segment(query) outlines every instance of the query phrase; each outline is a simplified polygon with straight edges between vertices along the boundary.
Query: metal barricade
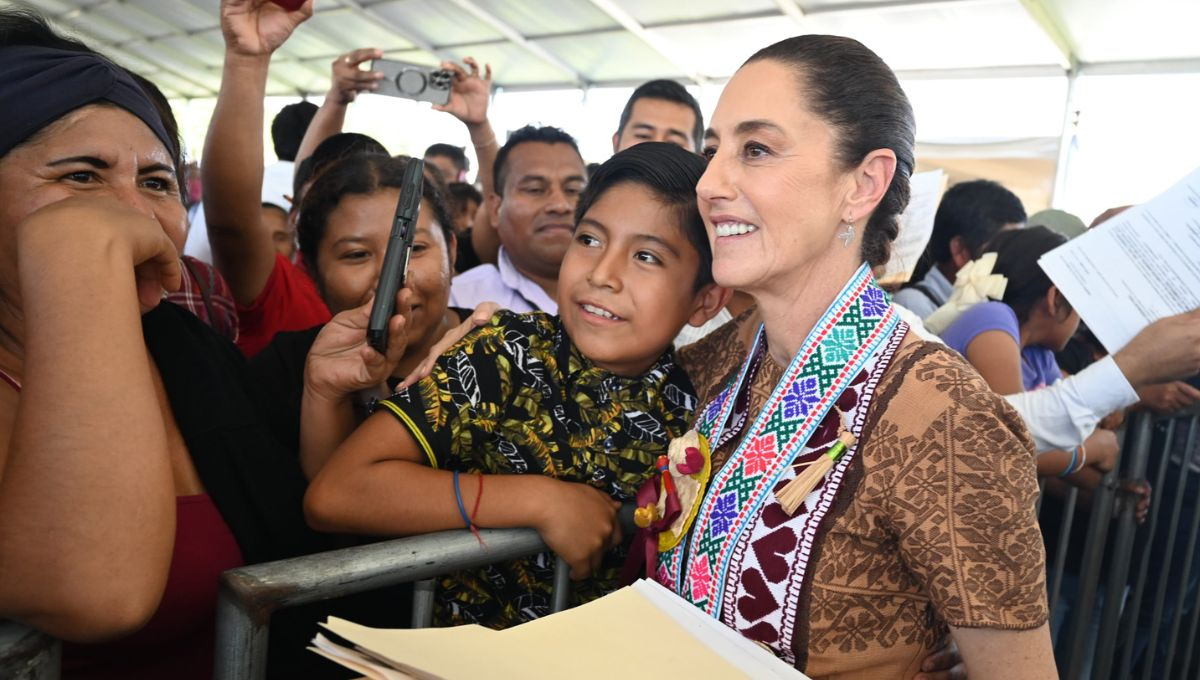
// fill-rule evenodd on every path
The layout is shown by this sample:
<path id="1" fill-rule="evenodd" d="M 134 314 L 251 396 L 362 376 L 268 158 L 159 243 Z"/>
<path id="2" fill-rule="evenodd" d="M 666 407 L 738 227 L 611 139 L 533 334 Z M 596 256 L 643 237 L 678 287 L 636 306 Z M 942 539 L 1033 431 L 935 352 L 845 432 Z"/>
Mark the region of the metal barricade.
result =
<path id="1" fill-rule="evenodd" d="M 458 571 L 521 558 L 549 550 L 534 529 L 480 530 L 486 548 L 467 530 L 456 530 L 381 542 L 230 570 L 222 575 L 217 607 L 214 677 L 220 680 L 252 680 L 265 678 L 270 615 L 280 609 L 415 581 L 411 626 L 427 627 L 432 619 L 434 587 L 432 578 Z M 566 609 L 570 594 L 569 566 L 560 557 L 555 566 L 552 612 Z M 632 506 L 625 506 L 619 515 L 625 536 L 633 534 Z"/>
<path id="2" fill-rule="evenodd" d="M 60 675 L 60 645 L 57 640 L 41 632 L 10 621 L 0 621 L 0 677 L 9 680 L 57 680 Z"/>
<path id="3" fill-rule="evenodd" d="M 1190 467 L 1199 444 L 1198 417 L 1159 418 L 1147 413 L 1134 413 L 1126 424 L 1119 467 L 1104 476 L 1100 486 L 1090 492 L 1086 518 L 1076 515 L 1083 509 L 1080 492 L 1073 488 L 1064 500 L 1059 539 L 1048 555 L 1048 589 L 1052 610 L 1064 605 L 1064 566 L 1069 552 L 1080 548 L 1071 542 L 1071 526 L 1087 521 L 1087 531 L 1069 604 L 1070 614 L 1055 640 L 1060 676 L 1069 680 L 1196 677 L 1188 673 L 1200 670 L 1193 656 L 1200 631 L 1200 554 L 1200 474 Z M 1136 499 L 1125 484 L 1151 476 L 1152 497 L 1148 517 L 1143 525 L 1136 524 Z"/>

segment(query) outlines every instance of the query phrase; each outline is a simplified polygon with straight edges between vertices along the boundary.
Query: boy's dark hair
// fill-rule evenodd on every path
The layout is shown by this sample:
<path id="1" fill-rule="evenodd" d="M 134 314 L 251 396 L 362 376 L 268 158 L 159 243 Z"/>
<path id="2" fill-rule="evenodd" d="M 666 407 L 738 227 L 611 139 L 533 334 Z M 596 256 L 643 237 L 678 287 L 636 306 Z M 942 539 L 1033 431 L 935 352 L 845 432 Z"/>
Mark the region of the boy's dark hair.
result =
<path id="1" fill-rule="evenodd" d="M 424 163 L 420 160 L 404 156 L 391 157 L 384 155 L 365 153 L 341 158 L 322 170 L 304 198 L 297 226 L 297 234 L 300 250 L 307 266 L 317 282 L 321 281 L 317 260 L 318 245 L 325 235 L 329 216 L 347 195 L 370 195 L 386 188 L 401 188 L 405 168 L 409 162 Z M 438 173 L 425 169 L 426 180 L 422 184 L 422 197 L 432 207 L 434 218 L 442 229 L 447 248 L 448 256 L 452 257 L 453 223 L 448 212 L 439 184 L 427 180 L 429 175 Z"/>
<path id="2" fill-rule="evenodd" d="M 702 113 L 698 101 L 687 91 L 685 87 L 676 81 L 664 79 L 659 79 L 646 82 L 636 88 L 625 105 L 620 118 L 617 133 L 618 137 L 623 132 L 631 117 L 634 105 L 639 100 L 644 98 L 662 100 L 688 106 L 692 110 L 695 120 L 692 133 L 693 137 L 694 151 L 699 152 L 704 138 L 704 125 Z"/>
<path id="3" fill-rule="evenodd" d="M 464 173 L 469 171 L 469 160 L 465 153 L 465 148 L 445 143 L 436 143 L 429 146 L 422 155 L 426 159 L 439 156 L 449 158 L 459 172 Z"/>
<path id="4" fill-rule="evenodd" d="M 1007 224 L 1026 222 L 1026 214 L 1020 199 L 1011 191 L 994 181 L 981 179 L 957 184 L 945 192 L 936 212 L 931 237 L 910 278 L 914 284 L 922 280 L 931 268 L 951 258 L 950 241 L 959 236 L 973 259 L 986 251 L 981 248 Z"/>
<path id="5" fill-rule="evenodd" d="M 860 253 L 863 260 L 874 267 L 888 262 L 892 243 L 899 234 L 899 219 L 910 198 L 909 179 L 914 167 L 915 121 L 911 106 L 895 74 L 879 56 L 857 41 L 841 36 L 807 34 L 786 39 L 761 50 L 747 60 L 747 64 L 764 60 L 775 62 L 791 69 L 797 77 L 795 85 L 802 91 L 804 106 L 835 130 L 835 160 L 842 170 L 855 168 L 871 151 L 888 148 L 896 155 L 895 173 L 889 186 L 864 228 Z"/>
<path id="6" fill-rule="evenodd" d="M 339 133 L 331 136 L 318 145 L 311 155 L 296 166 L 293 181 L 293 199 L 298 203 L 302 201 L 304 185 L 321 173 L 329 165 L 343 158 L 359 154 L 389 155 L 385 147 L 373 138 L 359 133 Z"/>
<path id="7" fill-rule="evenodd" d="M 1037 226 L 1000 232 L 983 248 L 983 252 L 996 252 L 997 258 L 993 272 L 1007 277 L 1007 283 L 1002 301 L 1013 309 L 1020 323 L 1026 322 L 1034 308 L 1044 298 L 1046 293 L 1053 284 L 1038 262 L 1041 256 L 1067 242 L 1067 238 L 1045 227 Z M 1069 308 L 1069 304 L 1063 297 L 1062 302 Z"/>
<path id="8" fill-rule="evenodd" d="M 511 133 L 503 146 L 499 150 L 495 159 L 493 169 L 494 189 L 497 194 L 503 196 L 506 177 L 508 157 L 512 150 L 521 144 L 534 142 L 550 144 L 567 144 L 582 158 L 575 139 L 571 135 L 559 128 L 551 126 L 538 127 L 531 125 L 527 125 Z"/>
<path id="9" fill-rule="evenodd" d="M 712 281 L 712 254 L 707 232 L 697 204 L 695 188 L 706 168 L 707 162 L 703 157 L 687 151 L 676 145 L 663 142 L 644 142 L 615 154 L 592 174 L 588 184 L 577 203 L 575 223 L 579 223 L 593 204 L 611 188 L 628 183 L 643 187 L 651 192 L 657 202 L 673 212 L 690 245 L 696 250 L 700 261 L 694 285 L 697 291 Z"/>
<path id="10" fill-rule="evenodd" d="M 302 101 L 284 106 L 272 121 L 271 130 L 273 144 L 276 156 L 282 161 L 294 161 L 298 152 L 304 136 L 313 118 L 318 111 L 318 107 L 311 102 Z"/>

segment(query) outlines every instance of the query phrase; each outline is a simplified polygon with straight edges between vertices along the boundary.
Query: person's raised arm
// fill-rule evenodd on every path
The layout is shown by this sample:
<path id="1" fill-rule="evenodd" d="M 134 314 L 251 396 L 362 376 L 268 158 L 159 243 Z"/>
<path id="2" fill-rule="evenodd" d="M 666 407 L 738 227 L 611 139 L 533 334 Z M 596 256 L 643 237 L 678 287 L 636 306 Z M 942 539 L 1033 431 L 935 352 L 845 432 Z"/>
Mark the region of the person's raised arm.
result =
<path id="1" fill-rule="evenodd" d="M 265 286 L 275 265 L 276 257 L 271 235 L 261 222 L 261 194 L 264 158 L 263 143 L 264 101 L 267 75 L 272 52 L 285 42 L 295 28 L 313 13 L 313 0 L 308 0 L 297 10 L 289 11 L 267 0 L 223 0 L 220 7 L 222 32 L 226 47 L 220 91 L 206 139 L 202 172 L 206 221 L 215 264 L 229 284 L 236 301 L 244 306 L 253 303 Z"/>
<path id="2" fill-rule="evenodd" d="M 498 234 L 491 218 L 489 195 L 496 192 L 493 168 L 500 144 L 487 117 L 492 81 L 491 65 L 485 65 L 482 76 L 477 62 L 470 56 L 464 59 L 467 70 L 452 62 L 444 62 L 441 67 L 454 73 L 454 84 L 449 102 L 443 106 L 434 106 L 436 110 L 449 112 L 466 125 L 477 157 L 478 177 L 484 198 L 476 213 L 471 234 L 472 247 L 481 262 L 495 262 L 500 244 Z"/>
<path id="3" fill-rule="evenodd" d="M 164 589 L 174 542 L 175 496 L 161 401 L 156 389 L 157 377 L 143 339 L 140 313 L 157 305 L 164 289 L 177 289 L 181 281 L 177 252 L 157 222 L 112 199 L 76 198 L 55 203 L 30 215 L 17 228 L 16 251 L 23 318 L 21 348 L 4 348 L 22 357 L 20 394 L 6 390 L 0 399 L 0 440 L 0 616 L 18 620 L 70 641 L 92 641 L 134 632 L 154 614 Z"/>
<path id="4" fill-rule="evenodd" d="M 348 107 L 361 92 L 375 91 L 384 74 L 359 68 L 365 62 L 382 57 L 382 50 L 375 48 L 361 48 L 338 57 L 331 65 L 331 84 L 322 104 L 308 126 L 295 158 L 296 165 L 307 159 L 320 144 L 331 136 L 342 132 Z"/>

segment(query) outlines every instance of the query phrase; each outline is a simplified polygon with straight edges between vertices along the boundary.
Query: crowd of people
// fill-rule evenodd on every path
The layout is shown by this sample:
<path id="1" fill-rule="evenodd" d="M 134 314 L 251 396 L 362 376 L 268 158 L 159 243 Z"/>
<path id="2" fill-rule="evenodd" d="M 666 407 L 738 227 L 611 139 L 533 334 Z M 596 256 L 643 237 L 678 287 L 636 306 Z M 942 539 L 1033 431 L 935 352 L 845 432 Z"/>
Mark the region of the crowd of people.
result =
<path id="1" fill-rule="evenodd" d="M 346 109 L 383 78 L 365 66 L 382 52 L 364 47 L 336 59 L 324 104 L 288 106 L 271 125 L 279 163 L 264 165 L 264 98 L 271 57 L 313 14 L 312 0 L 293 11 L 265 0 L 220 0 L 226 61 L 198 175 L 185 156 L 170 105 L 154 85 L 25 10 L 0 9 L 0 100 L 13 102 L 0 141 L 0 615 L 64 639 L 64 678 L 211 677 L 217 578 L 228 569 L 375 539 L 454 529 L 532 527 L 570 565 L 576 603 L 616 590 L 629 548 L 617 511 L 656 483 L 671 440 L 699 434 L 707 478 L 674 543 L 651 555 L 648 573 L 672 592 L 815 678 L 1044 678 L 1056 676 L 1041 530 L 1035 509 L 1041 477 L 1050 496 L 1068 485 L 1091 490 L 1118 461 L 1117 427 L 1129 407 L 1172 413 L 1200 402 L 1200 310 L 1159 320 L 1109 356 L 1036 261 L 1068 239 L 1056 218 L 1040 224 L 1004 186 L 983 179 L 954 185 L 942 197 L 930 241 L 908 285 L 885 291 L 873 274 L 889 261 L 915 164 L 915 114 L 893 71 L 862 43 L 843 37 L 805 34 L 761 48 L 731 77 L 709 121 L 683 85 L 659 79 L 636 88 L 615 126 L 612 158 L 589 167 L 569 133 L 531 124 L 499 139 L 488 120 L 492 70 L 472 60 L 442 64 L 453 76 L 449 103 L 434 107 L 464 123 L 476 154 L 475 185 L 464 148 L 433 142 L 423 159 L 392 155 L 367 133 L 343 131 Z M 549 614 L 553 561 L 542 555 L 439 579 L 435 622 L 507 627 Z M 407 283 L 397 295 L 384 352 L 368 345 L 367 327 L 405 170 L 416 162 L 424 176 Z M 1007 282 L 1001 296 L 967 305 L 954 293 L 957 272 L 984 257 Z M 777 496 L 824 457 L 834 462 L 798 507 L 784 507 Z M 405 626 L 408 613 L 391 608 L 388 626 Z M 323 610 L 300 623 L 310 637 Z M 1152 490 L 1139 486 L 1142 514 Z"/>

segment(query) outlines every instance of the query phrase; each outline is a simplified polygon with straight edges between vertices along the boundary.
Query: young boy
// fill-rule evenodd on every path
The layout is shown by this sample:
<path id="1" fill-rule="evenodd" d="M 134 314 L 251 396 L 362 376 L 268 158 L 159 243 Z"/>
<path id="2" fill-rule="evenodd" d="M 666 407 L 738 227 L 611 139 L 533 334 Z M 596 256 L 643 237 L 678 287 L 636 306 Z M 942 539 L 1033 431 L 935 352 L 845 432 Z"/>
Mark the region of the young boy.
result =
<path id="1" fill-rule="evenodd" d="M 319 529 L 380 535 L 415 534 L 465 527 L 535 527 L 552 550 L 571 564 L 573 578 L 597 577 L 572 589 L 578 602 L 594 598 L 613 588 L 620 559 L 603 553 L 621 541 L 615 509 L 632 499 L 670 440 L 686 431 L 696 404 L 690 380 L 673 361 L 671 341 L 686 322 L 700 326 L 724 306 L 729 293 L 712 283 L 710 243 L 696 205 L 694 188 L 706 165 L 701 158 L 668 143 L 642 144 L 617 154 L 599 168 L 578 203 L 577 219 L 558 279 L 559 316 L 502 312 L 443 354 L 428 378 L 380 403 L 375 413 L 340 446 L 312 482 L 305 503 L 310 522 Z M 548 614 L 553 570 L 549 554 L 443 578 L 438 591 L 438 621 L 503 627 Z"/>

